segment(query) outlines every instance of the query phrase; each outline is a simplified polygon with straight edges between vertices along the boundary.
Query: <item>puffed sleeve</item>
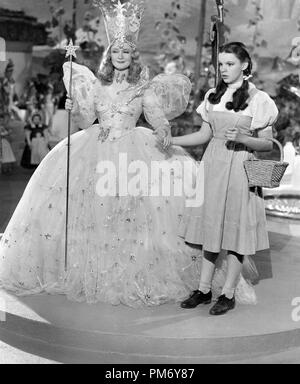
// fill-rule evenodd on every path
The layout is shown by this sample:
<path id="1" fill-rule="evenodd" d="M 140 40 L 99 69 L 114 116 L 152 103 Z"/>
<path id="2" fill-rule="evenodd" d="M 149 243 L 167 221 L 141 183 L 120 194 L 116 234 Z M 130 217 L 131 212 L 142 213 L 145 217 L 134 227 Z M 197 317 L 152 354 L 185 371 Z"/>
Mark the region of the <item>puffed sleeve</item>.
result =
<path id="1" fill-rule="evenodd" d="M 208 98 L 212 92 L 213 93 L 216 90 L 214 89 L 210 89 L 206 94 L 204 99 L 202 103 L 199 106 L 196 111 L 202 118 L 205 122 L 209 123 L 209 119 L 208 115 L 209 109 L 209 103 Z"/>
<path id="2" fill-rule="evenodd" d="M 72 112 L 72 118 L 73 122 L 77 128 L 85 129 L 91 126 L 96 119 L 95 98 L 95 87 L 97 79 L 95 75 L 85 66 L 73 63 L 73 67 L 72 86 L 72 97 L 74 104 Z M 69 93 L 70 71 L 70 63 L 68 62 L 63 65 L 64 74 L 64 78 L 63 78 L 66 89 Z"/>
<path id="3" fill-rule="evenodd" d="M 190 98 L 190 94 L 192 89 L 192 85 L 189 79 L 185 75 L 179 74 L 167 75 L 165 74 L 161 74 L 153 78 L 153 79 L 150 83 L 150 88 L 154 90 L 162 110 L 163 110 L 165 116 L 169 121 L 174 119 L 184 113 L 188 105 Z"/>
<path id="4" fill-rule="evenodd" d="M 251 130 L 256 131 L 256 134 L 261 137 L 266 137 L 271 136 L 272 132 L 272 125 L 276 122 L 278 115 L 278 111 L 277 107 L 275 103 L 268 94 L 260 90 L 252 99 L 250 105 L 250 111 L 252 118 Z"/>
<path id="5" fill-rule="evenodd" d="M 153 88 L 151 87 L 144 91 L 143 98 L 143 111 L 146 119 L 149 124 L 153 127 L 155 131 L 166 133 L 170 132 L 170 125 L 168 120 L 165 115 L 164 111 L 156 94 Z"/>

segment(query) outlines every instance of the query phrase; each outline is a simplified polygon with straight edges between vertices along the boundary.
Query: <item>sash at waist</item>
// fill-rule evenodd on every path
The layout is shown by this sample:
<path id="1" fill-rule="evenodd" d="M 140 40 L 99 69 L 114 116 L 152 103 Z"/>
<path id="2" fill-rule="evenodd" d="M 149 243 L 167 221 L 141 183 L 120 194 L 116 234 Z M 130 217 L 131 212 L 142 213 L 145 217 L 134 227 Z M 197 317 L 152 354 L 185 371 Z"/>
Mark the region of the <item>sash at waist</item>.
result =
<path id="1" fill-rule="evenodd" d="M 224 135 L 214 135 L 213 138 L 214 139 L 220 140 L 227 141 L 227 140 Z"/>
<path id="2" fill-rule="evenodd" d="M 250 153 L 253 153 L 253 150 L 252 150 L 246 146 L 244 144 L 231 141 L 228 140 L 228 139 L 221 135 L 215 135 L 212 140 L 218 140 L 223 141 L 226 146 L 228 150 L 241 151 L 246 151 Z"/>

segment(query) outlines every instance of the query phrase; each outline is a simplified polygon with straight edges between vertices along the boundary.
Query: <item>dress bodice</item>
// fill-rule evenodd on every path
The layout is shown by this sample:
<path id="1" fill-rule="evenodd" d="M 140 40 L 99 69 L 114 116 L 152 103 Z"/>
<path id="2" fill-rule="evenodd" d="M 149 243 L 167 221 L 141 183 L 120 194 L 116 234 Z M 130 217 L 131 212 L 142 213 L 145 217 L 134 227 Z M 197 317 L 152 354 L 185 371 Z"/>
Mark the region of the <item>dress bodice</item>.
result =
<path id="1" fill-rule="evenodd" d="M 102 85 L 98 84 L 96 85 L 95 100 L 95 109 L 98 120 L 102 130 L 108 134 L 111 139 L 115 139 L 121 137 L 129 131 L 135 128 L 138 120 L 143 111 L 143 101 L 141 96 L 135 96 L 133 90 L 126 90 L 118 92 L 116 96 L 112 97 Z"/>
<path id="2" fill-rule="evenodd" d="M 218 139 L 222 139 L 226 140 L 225 135 L 229 128 L 239 128 L 240 132 L 245 135 L 252 136 L 253 132 L 251 129 L 252 117 L 236 113 L 225 112 L 217 111 L 210 111 L 209 114 L 209 119 L 212 131 L 213 131 L 213 136 Z"/>
<path id="3" fill-rule="evenodd" d="M 42 125 L 31 127 L 33 126 L 27 125 L 24 129 L 30 132 L 30 139 L 32 139 L 41 136 L 39 137 L 43 137 L 45 136 L 45 132 L 43 132 L 47 129 L 46 126 Z"/>

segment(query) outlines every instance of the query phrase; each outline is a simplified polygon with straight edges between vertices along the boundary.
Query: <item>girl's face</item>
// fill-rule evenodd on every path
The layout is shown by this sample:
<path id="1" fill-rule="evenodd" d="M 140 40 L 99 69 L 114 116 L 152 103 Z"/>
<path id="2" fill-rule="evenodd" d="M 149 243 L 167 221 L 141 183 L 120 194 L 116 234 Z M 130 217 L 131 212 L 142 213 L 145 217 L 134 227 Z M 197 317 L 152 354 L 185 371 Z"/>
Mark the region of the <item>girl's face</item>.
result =
<path id="1" fill-rule="evenodd" d="M 39 125 L 41 123 L 41 119 L 37 116 L 35 118 L 34 116 L 33 123 L 35 125 Z"/>
<path id="2" fill-rule="evenodd" d="M 220 53 L 219 58 L 219 63 L 220 71 L 223 81 L 227 84 L 232 84 L 242 80 L 244 75 L 243 72 L 247 69 L 248 65 L 248 63 L 244 63 L 239 60 L 237 56 L 231 53 Z"/>
<path id="3" fill-rule="evenodd" d="M 111 51 L 111 57 L 112 63 L 113 65 L 116 69 L 121 71 L 129 68 L 131 64 L 132 60 L 132 50 L 129 44 L 125 43 L 121 44 L 117 42 L 112 46 Z"/>

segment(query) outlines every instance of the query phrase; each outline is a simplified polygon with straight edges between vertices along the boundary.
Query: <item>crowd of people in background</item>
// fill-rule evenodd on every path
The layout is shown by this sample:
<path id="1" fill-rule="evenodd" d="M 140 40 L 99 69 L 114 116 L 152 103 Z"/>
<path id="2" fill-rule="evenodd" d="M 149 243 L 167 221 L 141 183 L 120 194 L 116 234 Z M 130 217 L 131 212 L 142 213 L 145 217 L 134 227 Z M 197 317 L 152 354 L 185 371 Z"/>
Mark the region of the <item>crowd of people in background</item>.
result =
<path id="1" fill-rule="evenodd" d="M 24 137 L 24 149 L 20 164 L 23 167 L 29 169 L 35 169 L 40 163 L 50 150 L 50 138 L 53 125 L 53 117 L 57 109 L 60 99 L 63 95 L 54 95 L 54 87 L 47 76 L 39 73 L 36 78 L 29 79 L 21 95 L 16 94 L 15 81 L 13 77 L 14 67 L 12 60 L 9 60 L 5 70 L 4 76 L 0 78 L 0 161 L 1 173 L 7 175 L 11 175 L 15 166 L 18 162 L 12 146 L 14 135 L 12 127 L 14 121 L 20 122 L 24 129 L 23 133 Z"/>

